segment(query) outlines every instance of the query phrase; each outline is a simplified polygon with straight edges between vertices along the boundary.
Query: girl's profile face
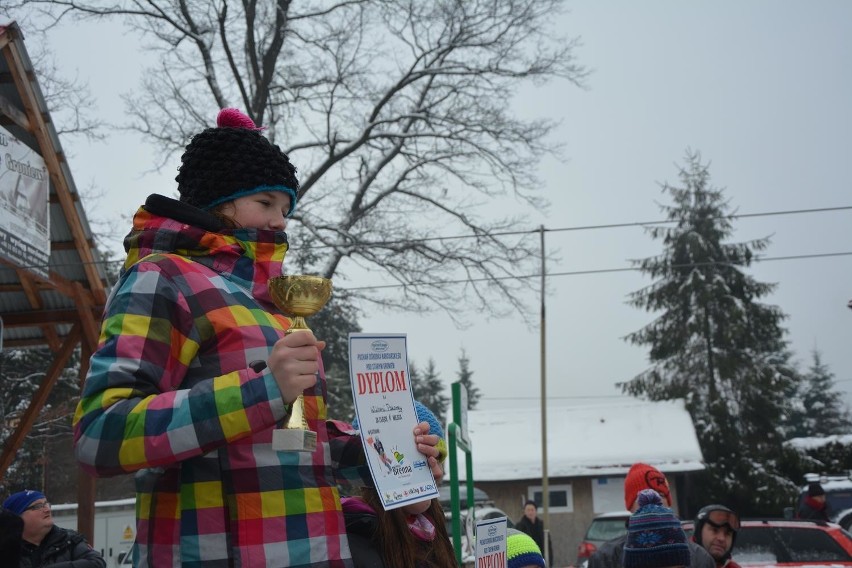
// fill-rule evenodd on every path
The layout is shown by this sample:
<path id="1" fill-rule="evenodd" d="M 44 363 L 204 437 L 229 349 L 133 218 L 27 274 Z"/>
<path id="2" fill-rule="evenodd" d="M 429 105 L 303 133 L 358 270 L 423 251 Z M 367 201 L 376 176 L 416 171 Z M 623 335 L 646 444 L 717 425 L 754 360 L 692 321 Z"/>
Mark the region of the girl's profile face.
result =
<path id="1" fill-rule="evenodd" d="M 238 227 L 280 231 L 285 230 L 287 223 L 286 215 L 289 210 L 291 199 L 288 194 L 280 191 L 267 191 L 240 197 L 224 204 L 220 210 L 222 214 L 232 219 Z"/>

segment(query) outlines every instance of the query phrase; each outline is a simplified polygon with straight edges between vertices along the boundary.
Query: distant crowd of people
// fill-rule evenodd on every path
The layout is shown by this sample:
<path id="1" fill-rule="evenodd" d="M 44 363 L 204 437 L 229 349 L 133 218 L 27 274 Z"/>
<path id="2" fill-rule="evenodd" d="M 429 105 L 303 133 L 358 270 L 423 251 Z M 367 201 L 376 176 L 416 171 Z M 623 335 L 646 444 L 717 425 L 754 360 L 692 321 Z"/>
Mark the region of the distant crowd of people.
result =
<path id="1" fill-rule="evenodd" d="M 670 487 L 664 474 L 650 465 L 637 463 L 630 468 L 624 483 L 626 509 L 631 511 L 626 534 L 601 545 L 589 558 L 588 568 L 741 568 L 732 557 L 737 534 L 740 528 L 740 516 L 726 505 L 710 504 L 700 509 L 694 520 L 692 537 L 688 539 L 680 521 L 671 508 L 672 502 Z M 809 485 L 806 497 L 801 504 L 797 514 L 797 518 L 824 520 L 829 519 L 824 490 L 820 484 L 814 482 Z"/>

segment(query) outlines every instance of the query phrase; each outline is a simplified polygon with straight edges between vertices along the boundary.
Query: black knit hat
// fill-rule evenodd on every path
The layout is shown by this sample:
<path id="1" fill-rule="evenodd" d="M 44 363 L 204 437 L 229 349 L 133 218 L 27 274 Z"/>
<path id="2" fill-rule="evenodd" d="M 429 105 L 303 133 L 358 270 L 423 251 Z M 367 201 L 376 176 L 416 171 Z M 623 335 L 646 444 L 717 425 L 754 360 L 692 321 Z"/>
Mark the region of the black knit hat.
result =
<path id="1" fill-rule="evenodd" d="M 680 522 L 671 509 L 663 506 L 661 497 L 655 490 L 645 489 L 638 493 L 638 510 L 629 518 L 627 538 L 624 546 L 622 559 L 624 568 L 659 568 L 685 566 L 690 566 L 690 551 L 687 543 L 687 539 Z"/>
<path id="2" fill-rule="evenodd" d="M 807 495 L 811 497 L 815 497 L 825 495 L 825 491 L 820 484 L 816 482 L 813 482 L 809 484 L 807 491 Z"/>
<path id="3" fill-rule="evenodd" d="M 292 200 L 287 216 L 291 216 L 295 209 L 299 187 L 295 174 L 296 169 L 279 147 L 263 136 L 250 118 L 237 109 L 222 109 L 217 118 L 217 127 L 206 129 L 192 138 L 181 158 L 182 163 L 176 178 L 181 201 L 204 210 L 209 210 L 220 204 L 244 196 L 265 191 L 279 191 L 287 193 Z"/>

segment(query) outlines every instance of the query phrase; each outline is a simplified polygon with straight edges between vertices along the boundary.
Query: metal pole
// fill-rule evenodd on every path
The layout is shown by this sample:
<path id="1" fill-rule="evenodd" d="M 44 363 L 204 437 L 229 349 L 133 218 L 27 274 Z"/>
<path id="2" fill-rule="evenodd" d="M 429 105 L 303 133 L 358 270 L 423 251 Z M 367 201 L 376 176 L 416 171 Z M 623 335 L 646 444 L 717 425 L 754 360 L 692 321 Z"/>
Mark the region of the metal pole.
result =
<path id="1" fill-rule="evenodd" d="M 547 440 L 547 408 L 546 385 L 546 322 L 545 299 L 545 277 L 546 273 L 545 260 L 545 227 L 540 225 L 541 273 L 540 352 L 541 390 L 541 427 L 542 449 L 542 485 L 543 519 L 545 527 L 549 527 L 549 494 Z M 547 550 L 542 552 L 547 555 Z"/>

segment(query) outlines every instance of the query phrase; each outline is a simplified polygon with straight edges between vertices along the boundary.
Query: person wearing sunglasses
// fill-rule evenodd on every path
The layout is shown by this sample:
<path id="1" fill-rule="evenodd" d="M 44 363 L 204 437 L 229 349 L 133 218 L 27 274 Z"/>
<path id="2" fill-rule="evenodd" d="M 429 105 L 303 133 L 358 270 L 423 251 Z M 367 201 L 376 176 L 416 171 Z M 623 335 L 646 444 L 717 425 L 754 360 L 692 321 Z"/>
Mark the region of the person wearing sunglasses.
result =
<path id="1" fill-rule="evenodd" d="M 705 549 L 713 558 L 718 568 L 741 568 L 731 557 L 733 547 L 740 524 L 738 515 L 729 508 L 719 504 L 713 504 L 704 507 L 698 512 L 694 524 L 693 539 Z"/>
<path id="2" fill-rule="evenodd" d="M 102 556 L 89 545 L 83 536 L 75 531 L 59 527 L 54 524 L 50 504 L 42 492 L 35 490 L 25 490 L 10 495 L 2 504 L 3 508 L 19 516 L 23 521 L 23 529 L 20 547 L 20 567 L 25 568 L 45 566 L 74 566 L 74 568 L 105 568 L 106 564 Z"/>

